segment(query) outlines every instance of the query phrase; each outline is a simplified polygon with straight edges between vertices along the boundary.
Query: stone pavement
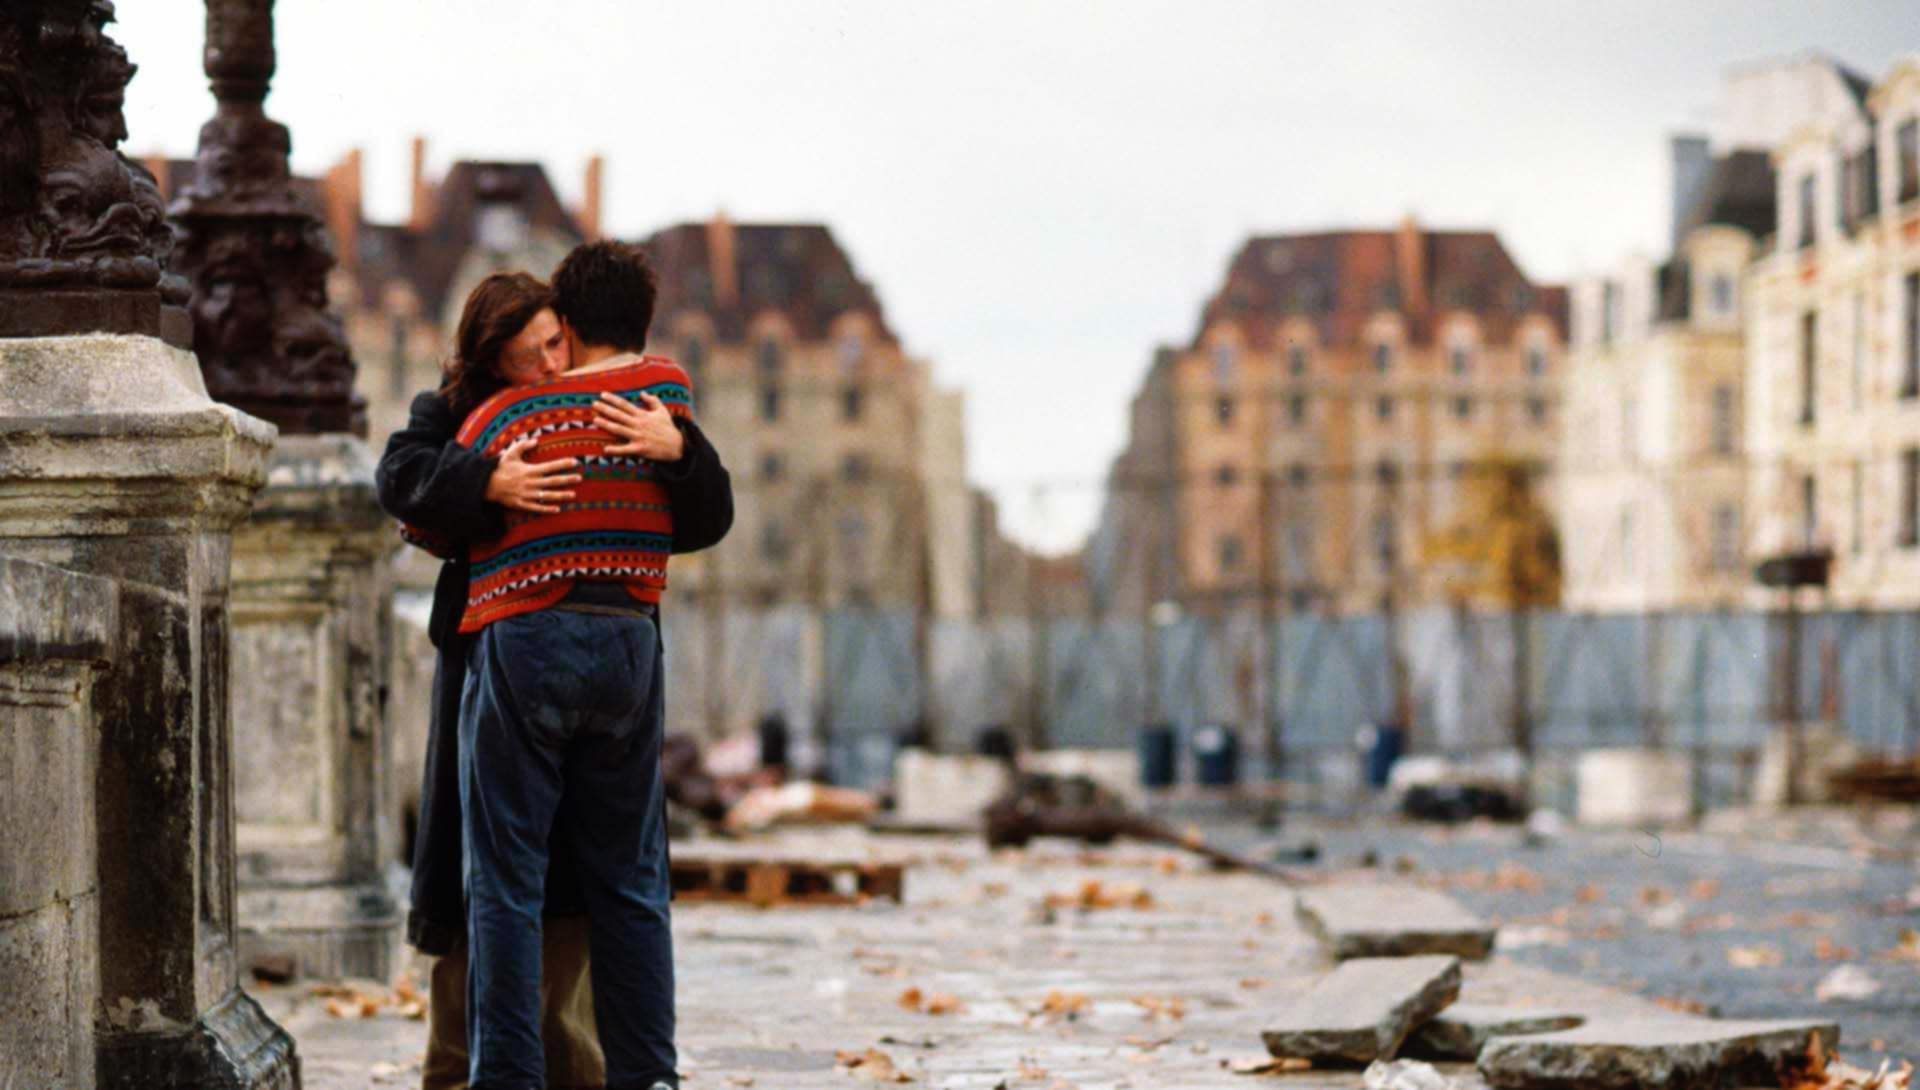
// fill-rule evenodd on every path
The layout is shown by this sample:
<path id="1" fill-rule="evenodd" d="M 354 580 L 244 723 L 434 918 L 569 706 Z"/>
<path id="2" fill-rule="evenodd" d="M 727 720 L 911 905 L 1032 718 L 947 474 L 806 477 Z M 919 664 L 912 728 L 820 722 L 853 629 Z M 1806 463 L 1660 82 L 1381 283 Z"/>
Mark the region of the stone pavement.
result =
<path id="1" fill-rule="evenodd" d="M 836 1052 L 881 1051 L 920 1087 L 961 1088 L 1196 1088 L 1253 1085 L 1358 1087 L 1358 1071 L 1314 1071 L 1275 1077 L 1234 1075 L 1228 1065 L 1263 1060 L 1262 1026 L 1331 964 L 1298 922 L 1289 890 L 1270 879 L 1208 872 L 1180 853 L 1130 846 L 1091 852 L 1065 842 L 1041 841 L 1024 851 L 988 853 L 975 838 L 874 836 L 858 830 L 792 830 L 740 844 L 675 845 L 678 850 L 906 861 L 906 903 L 815 909 L 687 905 L 675 908 L 682 1069 L 692 1090 L 749 1086 L 793 1090 L 859 1085 L 855 1073 L 836 1067 Z M 367 1019 L 334 1017 L 302 986 L 256 993 L 298 1040 L 308 1090 L 417 1085 L 425 1025 L 385 1011 Z M 1647 1001 L 1495 957 L 1463 965 L 1462 1002 L 1533 1006 L 1625 1017 L 1673 1015 Z M 1483 1086 L 1467 1065 L 1447 1066 L 1468 1089 Z"/>

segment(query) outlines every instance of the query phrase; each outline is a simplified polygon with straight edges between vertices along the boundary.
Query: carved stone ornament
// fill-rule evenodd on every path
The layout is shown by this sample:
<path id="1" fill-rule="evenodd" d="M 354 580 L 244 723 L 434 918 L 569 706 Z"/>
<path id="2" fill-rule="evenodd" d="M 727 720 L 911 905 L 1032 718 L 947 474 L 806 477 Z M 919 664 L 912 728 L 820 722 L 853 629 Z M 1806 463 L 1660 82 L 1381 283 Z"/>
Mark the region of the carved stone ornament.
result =
<path id="1" fill-rule="evenodd" d="M 0 292 L 22 289 L 59 292 L 94 290 L 159 292 L 169 303 L 186 301 L 186 282 L 164 272 L 173 241 L 160 192 L 151 174 L 116 150 L 127 135 L 123 107 L 126 87 L 136 70 L 124 50 L 103 33 L 115 15 L 111 0 L 8 0 L 0 9 Z M 22 299 L 0 309 L 10 315 L 26 307 Z M 7 321 L 0 334 L 17 333 Z"/>
<path id="2" fill-rule="evenodd" d="M 203 61 L 218 104 L 216 114 L 201 130 L 196 175 L 171 208 L 179 243 L 172 266 L 191 280 L 195 343 L 210 396 L 277 424 L 283 433 L 366 432 L 365 402 L 353 392 L 355 368 L 340 321 L 327 310 L 326 275 L 335 263 L 322 220 L 295 189 L 288 162 L 292 140 L 286 127 L 267 118 L 262 109 L 275 63 L 272 35 L 272 0 L 207 0 L 207 42 Z"/>

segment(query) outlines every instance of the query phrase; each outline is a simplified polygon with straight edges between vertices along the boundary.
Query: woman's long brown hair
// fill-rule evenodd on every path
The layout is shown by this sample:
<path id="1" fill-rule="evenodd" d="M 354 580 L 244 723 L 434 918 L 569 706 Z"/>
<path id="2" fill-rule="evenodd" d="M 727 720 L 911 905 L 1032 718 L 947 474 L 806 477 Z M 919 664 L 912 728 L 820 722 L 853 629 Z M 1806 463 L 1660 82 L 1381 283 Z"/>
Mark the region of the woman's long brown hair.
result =
<path id="1" fill-rule="evenodd" d="M 467 297 L 457 328 L 454 355 L 446 362 L 441 392 L 457 418 L 462 418 L 508 383 L 499 374 L 500 357 L 506 345 L 543 309 L 553 306 L 554 291 L 542 280 L 523 272 L 493 273 L 481 281 Z"/>

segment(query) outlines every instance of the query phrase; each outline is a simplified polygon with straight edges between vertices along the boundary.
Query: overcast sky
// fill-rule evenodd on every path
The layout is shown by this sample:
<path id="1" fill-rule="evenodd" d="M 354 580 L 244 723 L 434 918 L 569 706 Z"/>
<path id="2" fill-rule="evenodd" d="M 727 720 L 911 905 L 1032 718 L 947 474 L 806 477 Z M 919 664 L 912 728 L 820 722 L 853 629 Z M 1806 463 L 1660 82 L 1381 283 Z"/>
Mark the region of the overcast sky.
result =
<path id="1" fill-rule="evenodd" d="M 1031 542 L 1071 546 L 1093 522 L 1102 474 L 1123 440 L 1126 407 L 1155 345 L 1190 338 L 1200 307 L 1242 239 L 1253 233 L 1391 225 L 1409 211 L 1431 226 L 1495 228 L 1530 276 L 1550 282 L 1659 244 L 1666 229 L 1666 135 L 1706 125 L 1720 73 L 1732 64 L 1820 49 L 1877 79 L 1897 56 L 1920 49 L 1920 7 L 1912 0 L 1489 0 L 1442 2 L 848 0 L 668 3 L 627 0 L 280 0 L 276 17 L 280 64 L 268 112 L 293 129 L 295 170 L 316 173 L 355 145 L 364 149 L 373 220 L 405 215 L 409 137 L 426 134 L 434 172 L 459 157 L 541 160 L 570 204 L 578 200 L 585 157 L 606 154 L 605 228 L 629 236 L 724 209 L 738 221 L 824 221 L 849 250 L 910 350 L 968 395 L 969 476 L 1000 496 L 1009 526 Z M 122 0 L 117 36 L 141 68 L 129 91 L 130 152 L 190 155 L 213 104 L 201 69 L 202 7 L 191 0 Z"/>

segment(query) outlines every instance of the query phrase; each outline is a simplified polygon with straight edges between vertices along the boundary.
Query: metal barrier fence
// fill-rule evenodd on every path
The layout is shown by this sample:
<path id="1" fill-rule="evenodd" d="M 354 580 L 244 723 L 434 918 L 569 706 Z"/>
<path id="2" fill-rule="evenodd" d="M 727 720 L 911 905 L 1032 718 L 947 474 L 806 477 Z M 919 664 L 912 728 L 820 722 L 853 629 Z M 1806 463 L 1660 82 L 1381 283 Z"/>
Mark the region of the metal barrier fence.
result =
<path id="1" fill-rule="evenodd" d="M 1803 613 L 1796 641 L 1784 613 L 1741 610 L 1623 614 L 1528 611 L 1520 615 L 1431 609 L 1361 616 L 1286 615 L 1265 624 L 1256 610 L 1165 622 L 1112 618 L 921 620 L 909 610 L 815 610 L 803 605 L 712 611 L 681 601 L 667 620 L 671 726 L 709 737 L 750 728 L 765 715 L 780 715 L 795 735 L 795 760 L 844 782 L 870 784 L 885 779 L 899 741 L 916 730 L 947 750 L 970 750 L 983 726 L 1000 723 L 1030 743 L 1062 747 L 1133 748 L 1144 725 L 1165 722 L 1184 732 L 1214 722 L 1237 729 L 1246 758 L 1241 775 L 1339 788 L 1358 778 L 1357 729 L 1407 712 L 1408 751 L 1472 759 L 1515 747 L 1517 730 L 1529 734 L 1537 763 L 1553 764 L 1584 748 L 1622 745 L 1684 748 L 1702 758 L 1699 785 L 1709 802 L 1743 792 L 1754 755 L 1772 725 L 1789 719 L 1785 693 L 1793 692 L 1798 718 L 1839 723 L 1868 753 L 1903 754 L 1920 750 L 1920 612 Z M 1790 646 L 1797 684 L 1782 684 Z"/>

